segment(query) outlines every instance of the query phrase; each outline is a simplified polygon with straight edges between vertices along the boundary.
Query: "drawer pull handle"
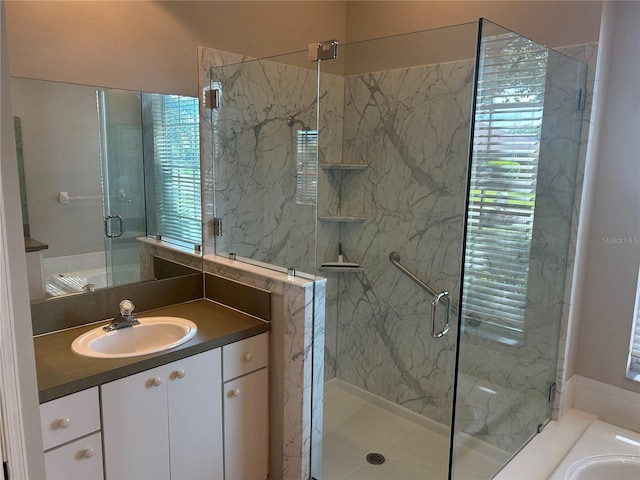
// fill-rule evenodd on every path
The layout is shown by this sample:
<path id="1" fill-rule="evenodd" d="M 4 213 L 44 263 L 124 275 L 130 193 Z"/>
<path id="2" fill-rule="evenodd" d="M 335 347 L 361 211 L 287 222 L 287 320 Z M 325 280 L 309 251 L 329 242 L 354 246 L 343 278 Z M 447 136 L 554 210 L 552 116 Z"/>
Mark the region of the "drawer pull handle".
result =
<path id="1" fill-rule="evenodd" d="M 178 369 L 175 374 L 177 378 L 181 379 L 185 377 L 185 373 L 186 374 L 184 369 Z"/>
<path id="2" fill-rule="evenodd" d="M 245 355 L 244 358 L 245 363 L 250 363 L 252 360 L 253 359 L 253 355 L 250 353 L 249 353 Z"/>
<path id="3" fill-rule="evenodd" d="M 91 458 L 94 456 L 95 452 L 93 448 L 88 448 L 83 451 L 82 456 L 87 459 Z"/>
<path id="4" fill-rule="evenodd" d="M 71 423 L 71 422 L 70 418 L 64 418 L 59 420 L 59 427 L 65 429 L 69 427 Z"/>
<path id="5" fill-rule="evenodd" d="M 228 392 L 228 397 L 230 398 L 235 397 L 239 397 L 240 395 L 240 390 L 238 389 L 233 389 Z"/>
<path id="6" fill-rule="evenodd" d="M 156 377 L 152 379 L 152 385 L 157 387 L 161 385 L 162 383 L 162 379 L 158 377 Z"/>

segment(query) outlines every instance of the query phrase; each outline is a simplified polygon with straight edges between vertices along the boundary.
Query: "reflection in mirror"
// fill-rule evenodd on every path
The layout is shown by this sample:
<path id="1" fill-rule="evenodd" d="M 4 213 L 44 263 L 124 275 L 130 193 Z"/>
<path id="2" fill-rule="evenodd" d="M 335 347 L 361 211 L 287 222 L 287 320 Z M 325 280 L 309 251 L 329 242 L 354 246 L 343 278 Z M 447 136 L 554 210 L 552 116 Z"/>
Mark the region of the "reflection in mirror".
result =
<path id="1" fill-rule="evenodd" d="M 199 144 L 197 98 L 152 94 L 28 79 L 12 78 L 12 97 L 17 139 L 30 294 L 32 299 L 49 297 L 154 279 L 154 255 L 200 268 L 199 247 L 201 240 Z"/>

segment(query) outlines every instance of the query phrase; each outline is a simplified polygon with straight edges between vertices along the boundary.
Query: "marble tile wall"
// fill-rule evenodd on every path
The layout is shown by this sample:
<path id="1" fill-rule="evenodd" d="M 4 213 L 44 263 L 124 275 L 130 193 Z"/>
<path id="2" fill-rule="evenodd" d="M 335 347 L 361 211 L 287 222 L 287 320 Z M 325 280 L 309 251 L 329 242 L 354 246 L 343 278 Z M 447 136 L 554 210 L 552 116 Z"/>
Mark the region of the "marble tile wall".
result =
<path id="1" fill-rule="evenodd" d="M 340 213 L 365 216 L 364 223 L 340 225 L 340 239 L 350 260 L 359 262 L 366 270 L 365 274 L 341 274 L 337 307 L 336 344 L 327 346 L 329 361 L 334 359 L 338 378 L 445 424 L 450 421 L 456 332 L 455 323 L 447 336 L 437 340 L 431 338 L 430 308 L 432 298 L 389 262 L 389 252 L 398 251 L 403 264 L 437 291 L 448 290 L 456 300 L 460 275 L 473 69 L 471 60 L 449 63 L 348 76 L 345 80 L 345 99 L 343 161 L 369 164 L 367 171 L 344 173 L 340 185 Z M 332 325 L 327 311 L 327 339 Z M 320 231 L 333 226 L 320 224 Z"/>

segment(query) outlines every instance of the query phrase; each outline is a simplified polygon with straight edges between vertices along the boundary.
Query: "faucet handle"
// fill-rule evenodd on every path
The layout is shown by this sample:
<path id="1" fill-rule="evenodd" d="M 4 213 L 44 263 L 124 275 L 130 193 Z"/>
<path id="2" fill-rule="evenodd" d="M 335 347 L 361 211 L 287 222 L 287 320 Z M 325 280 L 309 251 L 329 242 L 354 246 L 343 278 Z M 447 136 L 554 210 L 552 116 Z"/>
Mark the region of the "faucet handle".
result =
<path id="1" fill-rule="evenodd" d="M 133 303 L 129 300 L 125 299 L 120 302 L 119 306 L 120 310 L 120 314 L 124 317 L 130 317 L 135 307 Z"/>

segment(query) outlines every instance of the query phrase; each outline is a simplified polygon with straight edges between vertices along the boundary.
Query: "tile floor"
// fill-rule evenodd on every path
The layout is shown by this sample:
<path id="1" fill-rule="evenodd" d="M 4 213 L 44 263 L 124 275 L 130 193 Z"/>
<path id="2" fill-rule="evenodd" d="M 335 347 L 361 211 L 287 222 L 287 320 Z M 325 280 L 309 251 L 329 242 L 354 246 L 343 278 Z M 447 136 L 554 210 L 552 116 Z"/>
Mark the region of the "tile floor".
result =
<path id="1" fill-rule="evenodd" d="M 386 410 L 365 399 L 339 387 L 333 387 L 325 391 L 324 406 L 322 480 L 412 480 L 416 479 L 443 480 L 447 478 L 449 442 L 448 434 L 439 433 Z M 501 466 L 501 461 L 468 448 L 459 448 L 457 454 L 456 478 L 487 479 Z M 366 460 L 366 455 L 371 452 L 383 454 L 386 460 L 382 465 L 371 465 Z"/>

